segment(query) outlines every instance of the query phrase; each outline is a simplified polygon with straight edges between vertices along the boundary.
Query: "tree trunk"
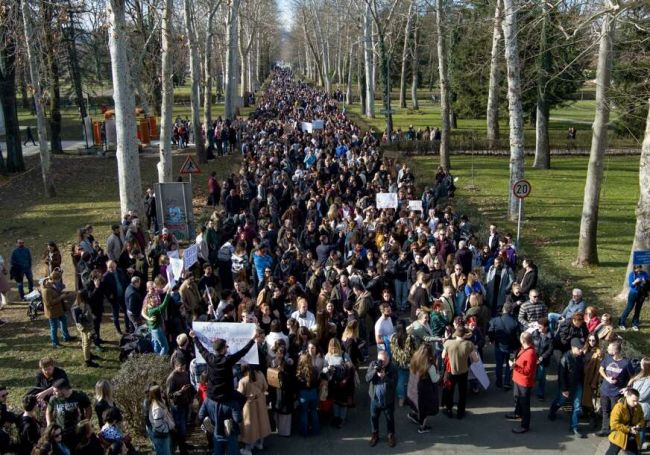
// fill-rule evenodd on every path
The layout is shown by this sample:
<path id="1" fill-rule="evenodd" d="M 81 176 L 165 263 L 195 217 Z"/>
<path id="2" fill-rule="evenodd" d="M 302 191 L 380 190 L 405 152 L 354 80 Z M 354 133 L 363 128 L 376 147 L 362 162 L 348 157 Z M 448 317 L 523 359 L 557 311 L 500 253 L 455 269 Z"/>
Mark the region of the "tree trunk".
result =
<path id="1" fill-rule="evenodd" d="M 88 115 L 85 101 L 83 95 L 82 77 L 79 62 L 76 44 L 76 40 L 75 25 L 73 7 L 70 0 L 68 0 L 68 9 L 69 21 L 68 26 L 64 29 L 66 33 L 66 45 L 69 61 L 69 68 L 70 76 L 74 89 L 76 102 L 79 109 L 80 118 L 83 120 Z"/>
<path id="2" fill-rule="evenodd" d="M 27 76 L 26 71 L 24 68 L 21 70 L 20 83 L 21 103 L 23 109 L 31 109 L 30 102 L 31 98 L 29 97 L 27 89 Z"/>
<path id="3" fill-rule="evenodd" d="M 189 58 L 191 82 L 191 94 L 190 98 L 191 104 L 192 126 L 195 144 L 197 160 L 201 163 L 207 163 L 207 158 L 201 124 L 200 115 L 200 84 L 201 80 L 200 63 L 200 58 L 198 54 L 198 39 L 195 32 L 191 0 L 184 0 L 185 26 L 189 44 Z"/>
<path id="4" fill-rule="evenodd" d="M 542 28 L 540 38 L 540 46 L 539 65 L 537 86 L 536 127 L 536 144 L 535 157 L 533 167 L 543 169 L 550 169 L 551 159 L 550 154 L 549 133 L 548 129 L 550 110 L 546 88 L 552 69 L 552 57 L 550 48 L 552 44 L 549 40 L 549 10 L 547 2 L 542 2 Z"/>
<path id="5" fill-rule="evenodd" d="M 18 117 L 16 87 L 16 45 L 12 30 L 8 30 L 5 24 L 0 23 L 0 39 L 4 43 L 0 48 L 0 100 L 4 115 L 4 122 L 6 137 L 6 154 L 5 167 L 8 172 L 21 172 L 25 170 Z"/>
<path id="6" fill-rule="evenodd" d="M 370 118 L 375 118 L 375 107 L 374 92 L 375 90 L 373 72 L 374 74 L 374 59 L 372 37 L 372 19 L 370 5 L 369 2 L 366 7 L 363 26 L 364 40 L 364 56 L 365 70 L 366 92 L 366 110 L 365 115 Z"/>
<path id="7" fill-rule="evenodd" d="M 50 154 L 47 143 L 46 123 L 43 104 L 43 94 L 41 83 L 38 56 L 35 51 L 38 47 L 35 41 L 32 20 L 32 14 L 28 1 L 21 1 L 21 11 L 23 20 L 25 43 L 34 95 L 36 101 L 35 106 L 36 113 L 42 176 L 45 194 L 46 197 L 55 197 L 56 193 L 51 172 L 51 167 Z"/>
<path id="8" fill-rule="evenodd" d="M 415 1 L 411 0 L 409 6 L 405 28 L 404 36 L 404 40 L 402 52 L 400 84 L 399 104 L 400 108 L 406 108 L 406 82 L 407 66 L 409 51 L 409 44 L 414 13 L 415 5 Z"/>
<path id="9" fill-rule="evenodd" d="M 417 23 L 418 19 L 418 13 L 416 8 L 414 21 L 413 38 L 413 48 L 412 71 L 412 83 L 411 90 L 412 106 L 413 110 L 419 110 L 419 104 L 417 96 L 417 91 L 419 82 L 419 78 L 418 74 L 419 70 L 419 28 Z"/>
<path id="10" fill-rule="evenodd" d="M 165 0 L 162 21 L 161 46 L 161 73 L 162 95 L 161 120 L 159 152 L 160 156 L 160 160 L 158 164 L 158 179 L 159 183 L 170 182 L 173 180 L 171 139 L 173 126 L 173 94 L 174 90 L 173 79 L 172 58 L 171 53 L 172 37 L 171 33 L 172 27 L 172 16 L 173 0 Z"/>
<path id="11" fill-rule="evenodd" d="M 52 153 L 62 153 L 61 132 L 61 118 L 60 88 L 58 58 L 58 43 L 55 44 L 54 33 L 58 26 L 54 24 L 54 4 L 49 1 L 41 1 L 41 7 L 43 12 L 44 42 L 48 69 L 50 122 L 50 140 Z"/>
<path id="12" fill-rule="evenodd" d="M 518 32 L 516 17 L 518 8 L 515 0 L 504 0 L 505 19 L 503 28 L 504 34 L 504 43 L 507 68 L 509 114 L 510 132 L 509 138 L 510 142 L 510 184 L 508 188 L 509 195 L 508 216 L 510 220 L 517 220 L 519 205 L 519 200 L 513 196 L 511 189 L 515 182 L 524 177 L 524 132 L 523 115 L 521 95 L 520 66 L 517 38 Z"/>
<path id="13" fill-rule="evenodd" d="M 208 16 L 207 23 L 205 47 L 204 60 L 204 82 L 203 107 L 204 123 L 206 130 L 212 126 L 212 52 L 214 32 L 213 30 L 214 16 L 216 13 L 216 8 L 212 8 Z"/>
<path id="14" fill-rule="evenodd" d="M 367 103 L 366 101 L 365 72 L 365 67 L 362 63 L 365 52 L 363 46 L 359 46 L 359 54 L 357 60 L 357 82 L 359 95 L 360 105 L 360 114 L 364 117 L 366 114 Z"/>
<path id="15" fill-rule="evenodd" d="M 494 19 L 491 58 L 490 63 L 490 73 L 487 112 L 487 136 L 488 144 L 491 149 L 498 148 L 500 136 L 499 125 L 499 80 L 500 76 L 499 71 L 499 58 L 500 52 L 499 45 L 501 38 L 502 14 L 502 0 L 496 0 Z"/>
<path id="16" fill-rule="evenodd" d="M 440 97 L 442 122 L 440 148 L 440 164 L 445 170 L 450 170 L 450 153 L 449 149 L 450 139 L 450 104 L 449 87 L 448 60 L 446 30 L 445 0 L 437 0 L 436 5 L 436 26 L 437 32 L 438 62 L 440 86 Z"/>
<path id="17" fill-rule="evenodd" d="M 228 46 L 227 51 L 226 82 L 224 114 L 225 119 L 233 120 L 236 114 L 237 93 L 238 49 L 238 19 L 240 0 L 231 0 L 230 7 L 228 12 L 227 29 L 227 40 Z"/>
<path id="18" fill-rule="evenodd" d="M 391 100 L 390 93 L 391 95 L 390 72 L 390 57 L 386 48 L 385 37 L 382 32 L 379 35 L 379 46 L 381 62 L 382 79 L 383 91 L 384 91 L 383 100 L 384 113 L 386 121 L 386 131 L 390 142 L 391 135 L 393 128 L 393 122 L 391 106 Z"/>
<path id="19" fill-rule="evenodd" d="M 603 173 L 603 160 L 607 145 L 607 132 L 610 110 L 608 93 L 611 81 L 611 70 L 613 58 L 613 20 L 610 14 L 606 14 L 602 21 L 596 80 L 596 109 L 594 122 L 592 128 L 592 141 L 584 194 L 577 258 L 575 266 L 598 265 L 597 238 L 597 233 L 599 202 Z"/>
<path id="20" fill-rule="evenodd" d="M 348 105 L 352 104 L 352 77 L 353 69 L 354 45 L 350 45 L 350 48 L 348 58 L 348 62 L 347 81 L 345 99 L 345 104 Z"/>
<path id="21" fill-rule="evenodd" d="M 129 39 L 129 28 L 125 19 L 125 4 L 127 0 L 111 0 L 107 3 L 109 23 L 109 49 L 111 61 L 117 140 L 117 150 L 118 178 L 121 212 L 135 211 L 139 214 L 143 214 L 143 204 L 141 194 L 141 183 L 140 166 L 136 133 L 135 99 L 130 82 L 128 37 Z"/>
<path id="22" fill-rule="evenodd" d="M 645 134 L 640 157 L 639 178 L 640 195 L 636 210 L 636 221 L 635 234 L 622 292 L 620 297 L 626 297 L 629 291 L 629 287 L 627 277 L 632 270 L 633 266 L 633 252 L 640 250 L 650 250 L 650 99 L 648 99 L 649 110 L 646 122 Z"/>

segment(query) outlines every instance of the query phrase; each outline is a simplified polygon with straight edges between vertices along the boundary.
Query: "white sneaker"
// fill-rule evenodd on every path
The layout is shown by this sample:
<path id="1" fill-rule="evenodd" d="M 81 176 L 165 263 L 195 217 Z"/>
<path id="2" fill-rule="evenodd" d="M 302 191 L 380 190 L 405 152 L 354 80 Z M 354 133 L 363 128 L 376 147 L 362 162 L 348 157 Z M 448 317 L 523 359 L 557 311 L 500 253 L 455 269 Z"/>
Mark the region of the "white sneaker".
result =
<path id="1" fill-rule="evenodd" d="M 262 450 L 264 449 L 263 442 L 261 441 L 257 443 L 256 443 L 254 447 L 258 450 Z"/>
<path id="2" fill-rule="evenodd" d="M 248 449 L 244 448 L 243 448 L 241 449 L 240 450 L 240 455 L 252 455 L 252 451 Z"/>
<path id="3" fill-rule="evenodd" d="M 618 330 L 621 331 L 626 331 L 626 327 L 622 325 L 619 325 Z"/>
<path id="4" fill-rule="evenodd" d="M 640 331 L 638 330 L 640 329 L 636 326 L 632 326 L 632 330 L 636 332 Z"/>

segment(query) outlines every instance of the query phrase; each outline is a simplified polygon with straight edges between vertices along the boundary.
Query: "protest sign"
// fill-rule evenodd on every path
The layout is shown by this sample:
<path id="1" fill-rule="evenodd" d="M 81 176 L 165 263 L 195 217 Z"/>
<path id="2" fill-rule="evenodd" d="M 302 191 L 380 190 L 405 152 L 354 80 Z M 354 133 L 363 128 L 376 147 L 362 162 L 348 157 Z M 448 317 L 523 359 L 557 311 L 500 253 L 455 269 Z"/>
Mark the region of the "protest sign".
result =
<path id="1" fill-rule="evenodd" d="M 378 209 L 393 208 L 397 208 L 398 204 L 397 193 L 376 193 L 376 205 Z"/>
<path id="2" fill-rule="evenodd" d="M 196 335 L 195 343 L 201 342 L 205 348 L 212 353 L 214 353 L 213 344 L 216 339 L 219 338 L 226 340 L 228 347 L 228 353 L 233 354 L 240 350 L 248 343 L 256 329 L 256 324 L 252 323 L 230 323 L 208 322 L 201 322 L 193 321 L 192 328 Z M 243 358 L 243 361 L 250 364 L 259 364 L 258 347 L 254 345 Z M 197 363 L 205 363 L 205 359 L 200 354 L 196 346 L 195 349 Z"/>
<path id="3" fill-rule="evenodd" d="M 313 131 L 313 124 L 309 122 L 302 122 L 301 125 L 301 130 L 304 132 L 312 133 Z"/>
<path id="4" fill-rule="evenodd" d="M 184 270 L 187 270 L 198 261 L 198 248 L 196 244 L 193 244 L 184 251 L 183 258 L 183 266 Z"/>
<path id="5" fill-rule="evenodd" d="M 409 200 L 409 210 L 416 211 L 420 211 L 420 213 L 423 209 L 421 200 Z"/>
<path id="6" fill-rule="evenodd" d="M 316 130 L 324 129 L 324 120 L 314 120 L 312 124 L 313 129 Z"/>

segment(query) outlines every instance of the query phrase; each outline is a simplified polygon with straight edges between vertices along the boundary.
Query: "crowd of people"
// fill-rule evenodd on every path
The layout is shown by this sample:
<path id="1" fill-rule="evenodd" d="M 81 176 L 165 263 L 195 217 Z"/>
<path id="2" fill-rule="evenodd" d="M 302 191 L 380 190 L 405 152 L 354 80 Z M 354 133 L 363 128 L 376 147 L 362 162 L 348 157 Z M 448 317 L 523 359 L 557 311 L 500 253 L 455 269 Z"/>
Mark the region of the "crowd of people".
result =
<path id="1" fill-rule="evenodd" d="M 276 69 L 251 118 L 239 124 L 242 158 L 240 171 L 221 182 L 210 176 L 208 205 L 216 210 L 197 235 L 198 263 L 176 277 L 169 259 L 180 257 L 179 241 L 163 226 L 151 235 L 133 212 L 114 225 L 104 250 L 93 236 L 93 226 L 83 227 L 73 250 L 75 291 L 71 299 L 62 287 L 61 254 L 53 243 L 43 257 L 50 275 L 40 284 L 52 346 L 59 347 L 58 328 L 66 342 L 74 341 L 67 328 L 70 314 L 80 337 L 85 366 L 95 368 L 104 344 L 101 335 L 105 299 L 109 302 L 115 331 L 128 337 L 145 324 L 154 354 L 171 357 L 167 383 L 149 385 L 143 406 L 148 435 L 156 454 L 187 453 L 189 427 L 202 426 L 213 454 L 246 455 L 262 450 L 269 434 L 313 436 L 326 421 L 336 429 L 345 426 L 361 390 L 367 389 L 371 422 L 369 446 L 377 446 L 383 434 L 389 447 L 397 445 L 395 418 L 411 420 L 420 434 L 432 431 L 432 419 L 441 409 L 448 418 L 464 419 L 471 394 L 485 393 L 483 359 L 491 342 L 496 368 L 495 387 L 513 390 L 516 405 L 507 418 L 518 421 L 514 433 L 529 432 L 531 399 L 546 400 L 546 376 L 556 357 L 560 390 L 549 406 L 548 418 L 554 420 L 565 405 L 572 405 L 570 430 L 581 439 L 579 424 L 582 413 L 610 439 L 609 453 L 640 450 L 645 441 L 645 422 L 650 419 L 650 359 L 643 358 L 638 365 L 622 356 L 620 335 L 630 311 L 635 310 L 632 326 L 638 328 L 640 308 L 647 295 L 648 275 L 637 266 L 632 273 L 629 307 L 618 321 L 587 304 L 577 288 L 562 313 L 550 313 L 539 290 L 539 270 L 531 258 L 519 256 L 510 236 L 491 224 L 488 236 L 480 239 L 467 216 L 457 213 L 451 204 L 450 175 L 442 168 L 422 194 L 416 193 L 415 178 L 408 165 L 382 157 L 376 137 L 360 131 L 329 95 L 296 80 L 288 70 Z M 90 398 L 72 388 L 65 372 L 44 358 L 36 388 L 25 396 L 22 418 L 0 405 L 1 423 L 18 425 L 20 441 L 12 441 L 0 430 L 0 444 L 15 444 L 21 453 L 87 453 L 126 453 L 134 451 L 121 426 L 120 405 L 112 400 L 110 381 L 98 382 L 95 408 L 100 429 L 92 428 Z M 195 321 L 257 324 L 250 342 L 234 353 L 225 338 L 205 347 L 191 327 Z M 30 251 L 20 241 L 11 258 L 12 273 L 24 298 L 23 276 L 33 288 Z M 377 193 L 397 193 L 397 208 L 377 209 Z M 324 120 L 323 130 L 302 131 L 301 123 Z M 253 347 L 258 350 L 258 365 L 240 361 Z M 29 423 L 39 408 L 45 408 L 44 426 Z M 422 201 L 422 212 L 408 209 L 411 200 Z M 206 363 L 194 359 L 194 346 Z"/>

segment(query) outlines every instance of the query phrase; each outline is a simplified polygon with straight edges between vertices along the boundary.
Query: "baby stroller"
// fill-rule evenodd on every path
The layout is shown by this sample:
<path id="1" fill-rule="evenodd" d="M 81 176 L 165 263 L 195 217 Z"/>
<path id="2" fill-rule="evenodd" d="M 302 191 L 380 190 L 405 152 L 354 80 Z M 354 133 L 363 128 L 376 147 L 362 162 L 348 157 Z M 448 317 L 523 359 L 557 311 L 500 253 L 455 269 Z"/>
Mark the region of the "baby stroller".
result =
<path id="1" fill-rule="evenodd" d="M 25 295 L 25 299 L 28 303 L 27 314 L 31 322 L 37 318 L 39 310 L 41 312 L 45 311 L 44 310 L 43 301 L 41 293 L 37 288 L 31 292 Z"/>

